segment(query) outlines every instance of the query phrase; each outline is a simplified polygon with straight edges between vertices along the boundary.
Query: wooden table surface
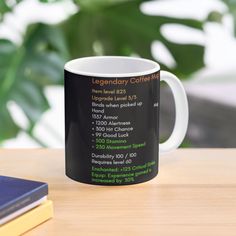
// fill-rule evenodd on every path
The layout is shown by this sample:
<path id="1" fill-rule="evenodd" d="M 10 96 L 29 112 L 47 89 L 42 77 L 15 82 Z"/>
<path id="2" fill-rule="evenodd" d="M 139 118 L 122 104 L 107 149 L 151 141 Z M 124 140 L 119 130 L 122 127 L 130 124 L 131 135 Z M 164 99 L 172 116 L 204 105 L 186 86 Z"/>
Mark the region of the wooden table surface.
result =
<path id="1" fill-rule="evenodd" d="M 64 175 L 64 150 L 35 149 L 31 150 L 1 150 L 0 151 L 0 174 L 44 181 L 49 183 L 50 199 L 54 201 L 55 214 L 54 218 L 30 231 L 25 235 L 32 236 L 64 236 L 77 235 L 116 236 L 124 235 L 131 236 L 148 235 L 163 236 L 167 235 L 182 236 L 219 236 L 227 236 L 236 235 L 236 149 L 181 149 L 160 157 L 160 172 L 156 178 L 146 183 L 128 186 L 110 187 L 86 185 L 71 180 Z"/>

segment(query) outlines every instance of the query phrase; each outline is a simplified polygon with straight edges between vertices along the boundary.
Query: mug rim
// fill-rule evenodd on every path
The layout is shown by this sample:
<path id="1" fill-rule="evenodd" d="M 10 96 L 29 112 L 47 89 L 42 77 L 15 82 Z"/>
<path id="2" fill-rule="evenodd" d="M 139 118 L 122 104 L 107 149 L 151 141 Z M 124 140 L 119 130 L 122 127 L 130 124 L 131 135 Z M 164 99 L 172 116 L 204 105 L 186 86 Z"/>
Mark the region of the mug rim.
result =
<path id="1" fill-rule="evenodd" d="M 114 78 L 115 77 L 119 78 L 124 77 L 132 77 L 148 75 L 160 71 L 160 65 L 156 62 L 149 59 L 136 57 L 122 56 L 91 56 L 87 57 L 83 57 L 74 59 L 67 62 L 64 67 L 64 70 L 74 74 L 86 76 L 97 77 L 110 77 Z M 84 71 L 79 69 L 75 68 L 75 63 L 78 67 L 78 63 L 86 61 L 100 60 L 104 60 L 102 59 L 123 60 L 121 59 L 128 60 L 139 63 L 144 63 L 148 64 L 153 68 L 144 70 L 138 72 L 134 72 L 126 73 L 127 72 L 121 73 L 105 73 Z"/>

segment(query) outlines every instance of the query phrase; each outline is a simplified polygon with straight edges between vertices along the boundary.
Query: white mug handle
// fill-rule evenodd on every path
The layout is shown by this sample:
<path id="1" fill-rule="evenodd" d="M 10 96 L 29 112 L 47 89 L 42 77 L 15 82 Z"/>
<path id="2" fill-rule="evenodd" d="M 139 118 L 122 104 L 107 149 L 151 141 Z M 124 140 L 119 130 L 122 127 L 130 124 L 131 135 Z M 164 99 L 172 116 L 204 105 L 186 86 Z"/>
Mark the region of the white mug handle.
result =
<path id="1" fill-rule="evenodd" d="M 164 81 L 168 84 L 172 91 L 175 103 L 175 111 L 176 115 L 174 128 L 168 140 L 161 144 L 159 144 L 159 150 L 160 154 L 162 154 L 173 150 L 177 148 L 182 142 L 185 136 L 187 129 L 189 116 L 188 105 L 187 97 L 183 86 L 179 79 L 176 76 L 169 72 L 164 71 L 160 71 L 160 81 Z"/>

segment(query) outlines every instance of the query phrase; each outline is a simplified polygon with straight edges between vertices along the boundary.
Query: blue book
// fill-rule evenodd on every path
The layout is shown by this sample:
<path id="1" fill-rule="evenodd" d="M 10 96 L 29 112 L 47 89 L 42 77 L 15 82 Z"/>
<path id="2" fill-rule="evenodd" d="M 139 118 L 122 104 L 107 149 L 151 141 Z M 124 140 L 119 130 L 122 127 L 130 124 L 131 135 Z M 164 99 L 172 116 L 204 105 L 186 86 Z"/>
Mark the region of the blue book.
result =
<path id="1" fill-rule="evenodd" d="M 16 178 L 4 176 L 0 176 L 0 220 L 9 216 L 22 209 L 27 209 L 27 206 L 33 205 L 41 199 L 45 198 L 48 194 L 48 186 L 46 183 Z"/>

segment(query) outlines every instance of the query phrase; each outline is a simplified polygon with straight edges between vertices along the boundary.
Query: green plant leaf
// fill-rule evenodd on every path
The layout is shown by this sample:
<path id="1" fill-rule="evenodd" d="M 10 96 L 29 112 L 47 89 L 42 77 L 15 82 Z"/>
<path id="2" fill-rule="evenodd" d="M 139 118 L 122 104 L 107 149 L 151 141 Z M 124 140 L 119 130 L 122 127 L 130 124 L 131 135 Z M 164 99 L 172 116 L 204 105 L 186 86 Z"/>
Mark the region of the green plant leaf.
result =
<path id="1" fill-rule="evenodd" d="M 8 110 L 5 106 L 1 106 L 0 109 L 0 142 L 5 141 L 3 140 L 9 139 L 16 136 L 20 129 L 14 122 L 14 121 Z"/>
<path id="2" fill-rule="evenodd" d="M 11 12 L 14 7 L 20 2 L 22 1 L 20 0 L 8 1 L 4 0 L 0 0 L 0 21 L 2 20 L 5 13 L 10 12 Z"/>
<path id="3" fill-rule="evenodd" d="M 5 1 L 1 0 L 3 1 L 0 1 L 0 14 L 2 15 L 7 12 L 11 10 L 11 8 L 7 5 Z"/>
<path id="4" fill-rule="evenodd" d="M 202 45 L 179 44 L 168 41 L 160 32 L 161 27 L 166 24 L 174 23 L 191 27 L 195 29 L 202 30 L 202 22 L 196 20 L 186 19 L 180 19 L 162 16 L 152 16 L 143 14 L 140 10 L 140 3 L 144 1 L 135 0 L 131 1 L 110 1 L 101 0 L 93 4 L 89 1 L 78 0 L 79 4 L 87 3 L 87 7 L 81 8 L 81 10 L 64 23 L 62 27 L 66 37 L 72 58 L 101 54 L 106 55 L 126 55 L 137 54 L 142 57 L 153 59 L 151 51 L 151 43 L 155 40 L 160 40 L 169 49 L 177 63 L 177 67 L 172 70 L 178 75 L 186 77 L 204 66 L 203 59 L 204 49 Z M 100 50 L 95 50 L 97 46 Z M 162 69 L 166 68 L 163 64 Z"/>
<path id="5" fill-rule="evenodd" d="M 39 0 L 40 2 L 45 3 L 51 3 L 60 1 L 62 0 Z"/>
<path id="6" fill-rule="evenodd" d="M 90 11 L 95 10 L 99 10 L 99 9 L 113 5 L 119 4 L 121 3 L 133 1 L 137 1 L 137 0 L 96 0 L 96 2 L 93 0 L 75 0 L 73 1 L 79 5 L 81 9 Z M 140 3 L 142 1 L 138 0 Z"/>
<path id="7" fill-rule="evenodd" d="M 236 0 L 221 0 L 228 6 L 229 12 L 233 17 L 234 21 L 234 32 L 236 37 Z"/>
<path id="8" fill-rule="evenodd" d="M 68 55 L 63 37 L 59 29 L 56 27 L 47 26 L 42 24 L 38 24 L 29 27 L 24 41 L 22 45 L 16 46 L 11 42 L 7 40 L 0 40 L 0 101 L 0 140 L 16 136 L 19 131 L 19 127 L 14 122 L 9 113 L 7 105 L 10 101 L 14 101 L 22 110 L 24 112 L 30 123 L 29 130 L 31 130 L 44 112 L 50 107 L 44 92 L 44 88 L 49 85 L 59 84 L 63 84 L 63 67 L 65 62 L 68 58 Z"/>

